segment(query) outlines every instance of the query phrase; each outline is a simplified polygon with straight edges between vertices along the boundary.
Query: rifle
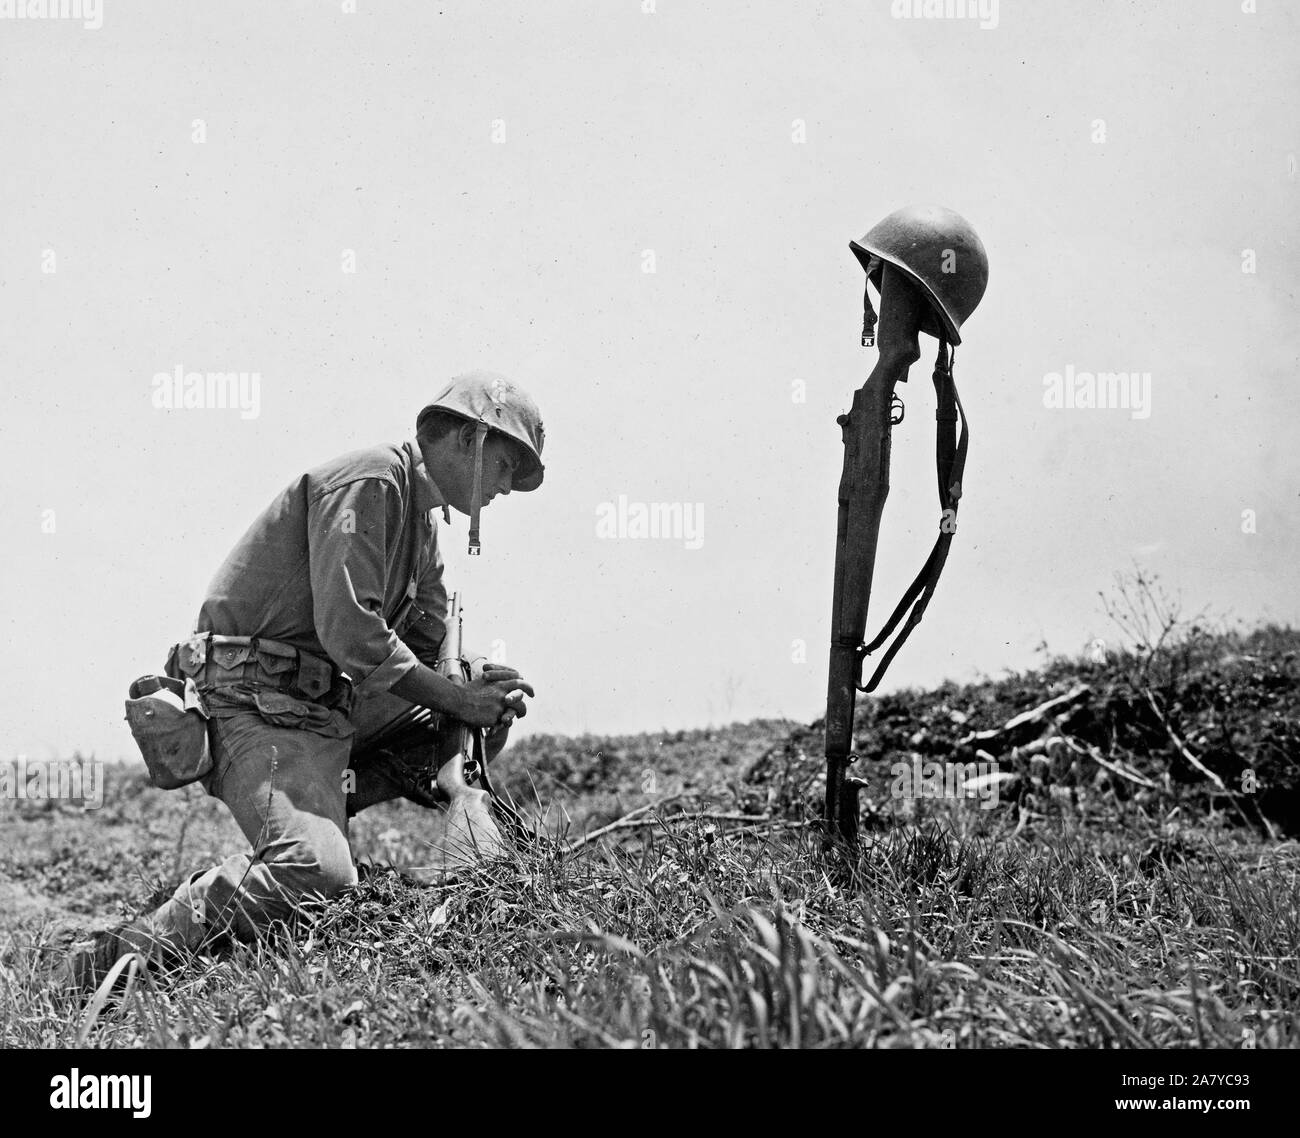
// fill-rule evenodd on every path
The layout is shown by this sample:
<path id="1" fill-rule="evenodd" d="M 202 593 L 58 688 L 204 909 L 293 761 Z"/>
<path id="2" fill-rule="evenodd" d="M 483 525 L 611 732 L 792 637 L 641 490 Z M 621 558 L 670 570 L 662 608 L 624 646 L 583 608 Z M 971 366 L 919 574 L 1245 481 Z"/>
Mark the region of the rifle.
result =
<path id="1" fill-rule="evenodd" d="M 944 566 L 952 540 L 967 451 L 968 429 L 954 379 L 952 346 L 961 343 L 961 327 L 980 302 L 988 282 L 988 257 L 976 232 L 963 217 L 941 206 L 915 206 L 895 211 L 850 245 L 867 273 L 862 334 L 864 348 L 876 341 L 880 356 L 866 383 L 855 393 L 850 413 L 839 417 L 845 452 L 840 484 L 825 736 L 827 764 L 825 819 L 828 840 L 854 844 L 858 827 L 857 794 L 864 781 L 846 774 L 858 756 L 852 750 L 856 691 L 872 692 L 904 641 L 922 618 Z M 863 643 L 883 508 L 888 494 L 891 428 L 902 420 L 902 404 L 893 390 L 920 356 L 919 333 L 934 335 L 940 343 L 933 378 L 937 396 L 936 467 L 941 514 L 940 532 L 928 560 L 873 641 Z M 906 620 L 865 686 L 860 681 L 863 659 L 885 643 L 905 616 Z M 879 287 L 881 312 L 878 329 L 868 290 L 872 281 Z"/>
<path id="2" fill-rule="evenodd" d="M 928 306 L 920 289 L 892 264 L 883 266 L 880 300 L 881 318 L 877 329 L 878 361 L 864 385 L 854 395 L 851 412 L 838 418 L 846 453 L 840 482 L 825 739 L 827 770 L 825 817 L 830 833 L 850 843 L 856 840 L 858 822 L 857 781 L 846 778 L 848 767 L 858 757 L 851 751 L 855 701 L 861 669 L 861 655 L 882 514 L 888 491 L 894 385 L 907 380 L 910 367 L 920 356 L 918 337 Z"/>
<path id="3" fill-rule="evenodd" d="M 447 805 L 439 808 L 437 832 L 432 842 L 433 868 L 446 872 L 506 856 L 507 847 L 489 809 L 494 802 L 512 823 L 520 821 L 513 808 L 496 794 L 490 779 L 485 747 L 486 729 L 472 727 L 458 720 L 444 720 L 436 756 L 436 775 L 433 781 L 433 796 Z M 462 659 L 463 619 L 459 592 L 451 595 L 446 634 L 434 669 L 451 683 L 468 683 L 471 677 L 470 665 Z M 482 790 L 469 785 L 477 779 Z"/>
<path id="4" fill-rule="evenodd" d="M 435 811 L 431 865 L 422 868 L 439 877 L 480 862 L 506 856 L 507 847 L 490 808 L 494 808 L 519 838 L 531 833 L 512 804 L 498 794 L 492 783 L 486 751 L 486 731 L 424 706 L 413 706 L 390 723 L 382 734 L 366 746 L 365 760 L 385 759 L 388 776 L 403 787 L 406 797 Z M 471 668 L 463 659 L 463 611 L 459 594 L 451 595 L 444 637 L 434 669 L 449 682 L 463 684 L 471 680 Z"/>

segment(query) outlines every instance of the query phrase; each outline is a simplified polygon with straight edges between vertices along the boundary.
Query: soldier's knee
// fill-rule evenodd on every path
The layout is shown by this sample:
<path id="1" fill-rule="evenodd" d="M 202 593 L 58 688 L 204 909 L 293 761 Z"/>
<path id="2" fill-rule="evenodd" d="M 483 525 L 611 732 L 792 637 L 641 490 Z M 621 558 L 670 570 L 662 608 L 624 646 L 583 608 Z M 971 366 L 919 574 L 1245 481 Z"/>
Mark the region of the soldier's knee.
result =
<path id="1" fill-rule="evenodd" d="M 316 871 L 316 891 L 326 897 L 331 897 L 357 884 L 358 874 L 349 852 L 341 859 L 333 859 L 321 862 Z"/>
<path id="2" fill-rule="evenodd" d="M 297 842 L 268 863 L 279 885 L 290 894 L 300 897 L 311 896 L 329 898 L 357 884 L 358 876 L 346 839 L 339 835 L 339 839 L 314 842 Z"/>

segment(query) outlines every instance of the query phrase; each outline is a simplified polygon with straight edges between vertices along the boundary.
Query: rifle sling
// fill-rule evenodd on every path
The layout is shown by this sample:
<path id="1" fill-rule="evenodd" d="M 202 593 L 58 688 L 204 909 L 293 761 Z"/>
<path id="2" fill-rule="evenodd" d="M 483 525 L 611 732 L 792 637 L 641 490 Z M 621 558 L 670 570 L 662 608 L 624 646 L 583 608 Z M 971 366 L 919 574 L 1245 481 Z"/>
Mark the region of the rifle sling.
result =
<path id="1" fill-rule="evenodd" d="M 946 339 L 941 339 L 933 377 L 938 399 L 936 414 L 936 470 L 941 510 L 940 532 L 927 560 L 878 635 L 869 643 L 859 646 L 860 658 L 870 655 L 884 643 L 905 615 L 908 619 L 879 662 L 867 685 L 857 684 L 859 690 L 869 693 L 875 690 L 892 660 L 924 614 L 946 562 L 953 535 L 968 447 L 968 426 L 953 377 L 953 359 Z M 960 435 L 955 429 L 960 420 Z"/>

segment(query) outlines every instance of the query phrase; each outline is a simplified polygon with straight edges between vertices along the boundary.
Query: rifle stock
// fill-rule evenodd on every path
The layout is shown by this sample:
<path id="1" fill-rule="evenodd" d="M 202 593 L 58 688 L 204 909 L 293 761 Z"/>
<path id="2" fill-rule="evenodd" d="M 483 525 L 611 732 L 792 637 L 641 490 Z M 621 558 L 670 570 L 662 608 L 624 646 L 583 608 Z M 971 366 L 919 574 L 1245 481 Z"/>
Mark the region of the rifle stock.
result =
<path id="1" fill-rule="evenodd" d="M 845 453 L 840 483 L 825 735 L 827 766 L 825 819 L 829 836 L 851 843 L 856 840 L 858 824 L 857 785 L 845 777 L 852 760 L 854 708 L 861 667 L 858 651 L 864 638 L 882 514 L 889 489 L 891 429 L 890 411 L 896 383 L 906 381 L 910 367 L 920 356 L 918 337 L 929 308 L 924 295 L 908 276 L 888 263 L 881 274 L 880 321 L 877 331 L 878 360 L 865 384 L 855 393 L 850 414 L 840 417 Z"/>

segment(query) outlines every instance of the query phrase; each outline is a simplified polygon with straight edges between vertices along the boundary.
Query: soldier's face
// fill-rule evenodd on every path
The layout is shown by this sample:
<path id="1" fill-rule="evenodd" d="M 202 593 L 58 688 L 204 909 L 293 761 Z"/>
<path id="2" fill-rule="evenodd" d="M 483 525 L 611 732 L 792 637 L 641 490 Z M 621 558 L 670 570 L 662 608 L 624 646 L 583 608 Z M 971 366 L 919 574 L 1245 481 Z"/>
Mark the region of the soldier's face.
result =
<path id="1" fill-rule="evenodd" d="M 499 494 L 510 494 L 512 487 L 513 477 L 521 461 L 522 453 L 518 444 L 493 431 L 484 441 L 481 506 L 487 506 Z M 447 441 L 454 446 L 454 453 L 449 457 L 450 477 L 446 486 L 440 485 L 451 506 L 462 513 L 469 514 L 472 507 L 475 444 L 473 425 L 447 436 Z"/>

